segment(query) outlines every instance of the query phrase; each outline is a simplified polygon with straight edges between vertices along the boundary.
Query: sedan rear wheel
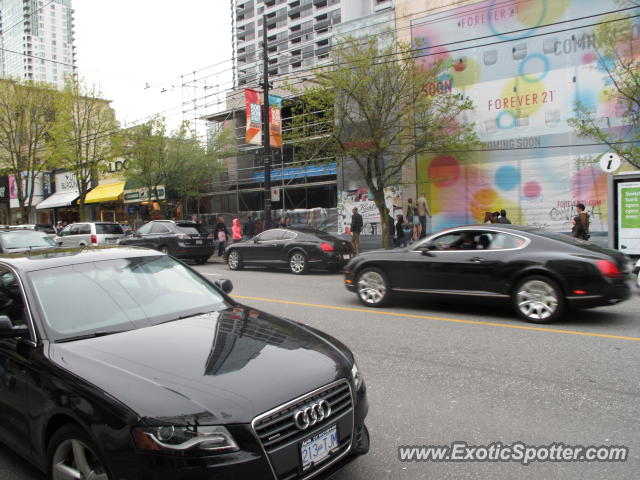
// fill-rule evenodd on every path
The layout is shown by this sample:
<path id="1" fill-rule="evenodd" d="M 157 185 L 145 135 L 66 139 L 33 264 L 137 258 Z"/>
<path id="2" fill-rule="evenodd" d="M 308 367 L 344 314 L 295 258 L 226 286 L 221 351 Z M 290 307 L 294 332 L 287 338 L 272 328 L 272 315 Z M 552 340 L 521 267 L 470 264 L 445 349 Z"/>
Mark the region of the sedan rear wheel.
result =
<path id="1" fill-rule="evenodd" d="M 297 251 L 292 254 L 289 258 L 289 267 L 291 272 L 298 275 L 306 273 L 308 270 L 308 263 L 306 255 L 304 253 Z"/>
<path id="2" fill-rule="evenodd" d="M 366 268 L 358 274 L 356 285 L 359 299 L 364 305 L 372 307 L 381 307 L 388 303 L 391 295 L 388 282 L 383 272 L 375 268 Z"/>
<path id="3" fill-rule="evenodd" d="M 541 276 L 532 276 L 526 278 L 519 282 L 513 294 L 513 300 L 515 309 L 519 316 L 528 322 L 537 323 L 550 323 L 556 320 L 563 315 L 565 308 L 565 301 L 561 291 L 557 284 L 551 279 Z"/>
<path id="4" fill-rule="evenodd" d="M 243 266 L 242 261 L 242 257 L 240 252 L 236 250 L 234 250 L 229 253 L 227 262 L 230 269 L 233 270 L 238 270 L 242 269 Z"/>
<path id="5" fill-rule="evenodd" d="M 67 426 L 58 431 L 53 437 L 49 449 L 49 478 L 56 480 L 88 479 L 97 480 L 109 480 L 110 476 L 103 461 L 97 453 L 97 449 L 85 433 L 75 427 Z"/>

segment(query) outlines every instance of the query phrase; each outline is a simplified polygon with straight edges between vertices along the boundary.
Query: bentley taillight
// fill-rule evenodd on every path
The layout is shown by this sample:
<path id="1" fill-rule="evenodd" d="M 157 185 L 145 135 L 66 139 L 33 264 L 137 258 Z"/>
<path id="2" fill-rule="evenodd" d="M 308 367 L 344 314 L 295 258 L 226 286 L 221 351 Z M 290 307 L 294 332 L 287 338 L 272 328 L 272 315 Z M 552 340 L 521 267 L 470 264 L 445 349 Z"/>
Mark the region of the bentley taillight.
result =
<path id="1" fill-rule="evenodd" d="M 320 245 L 321 250 L 324 252 L 333 252 L 334 250 L 333 246 L 330 244 L 325 242 Z"/>
<path id="2" fill-rule="evenodd" d="M 598 260 L 596 264 L 601 273 L 605 276 L 610 278 L 614 278 L 620 276 L 621 272 L 618 267 L 615 263 L 609 260 Z"/>

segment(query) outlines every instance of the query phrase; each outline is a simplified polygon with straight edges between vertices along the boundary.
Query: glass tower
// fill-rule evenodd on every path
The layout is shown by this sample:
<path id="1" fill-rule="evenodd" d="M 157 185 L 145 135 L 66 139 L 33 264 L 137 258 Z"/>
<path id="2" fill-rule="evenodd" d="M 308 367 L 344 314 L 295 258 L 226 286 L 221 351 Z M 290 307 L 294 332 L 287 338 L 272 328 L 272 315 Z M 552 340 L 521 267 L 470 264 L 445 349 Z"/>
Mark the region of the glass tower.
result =
<path id="1" fill-rule="evenodd" d="M 75 74 L 76 66 L 76 55 L 74 43 L 73 14 L 70 0 L 0 0 L 0 75 L 4 78 L 51 83 L 62 89 L 66 76 Z"/>

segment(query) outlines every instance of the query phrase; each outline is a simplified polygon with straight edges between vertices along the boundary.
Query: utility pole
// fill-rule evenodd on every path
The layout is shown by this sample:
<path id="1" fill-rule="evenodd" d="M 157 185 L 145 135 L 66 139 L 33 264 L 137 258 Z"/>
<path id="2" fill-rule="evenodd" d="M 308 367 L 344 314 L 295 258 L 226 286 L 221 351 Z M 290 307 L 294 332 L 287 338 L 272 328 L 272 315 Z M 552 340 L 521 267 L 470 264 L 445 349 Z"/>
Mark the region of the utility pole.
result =
<path id="1" fill-rule="evenodd" d="M 269 93 L 269 73 L 267 39 L 267 14 L 263 15 L 263 84 L 262 82 L 264 100 L 263 101 L 263 152 L 264 172 L 265 176 L 264 181 L 264 204 L 265 228 L 270 228 L 272 223 L 271 214 L 271 169 L 272 157 L 270 143 L 270 127 L 269 116 L 270 112 Z"/>

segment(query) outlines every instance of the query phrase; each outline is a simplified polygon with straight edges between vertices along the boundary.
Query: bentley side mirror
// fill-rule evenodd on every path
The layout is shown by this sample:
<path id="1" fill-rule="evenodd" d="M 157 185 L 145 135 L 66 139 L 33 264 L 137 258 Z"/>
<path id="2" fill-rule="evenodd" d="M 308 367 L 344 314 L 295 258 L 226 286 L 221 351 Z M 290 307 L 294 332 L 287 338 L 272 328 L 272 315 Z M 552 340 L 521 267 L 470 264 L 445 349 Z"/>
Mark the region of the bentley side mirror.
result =
<path id="1" fill-rule="evenodd" d="M 22 325 L 14 326 L 9 317 L 5 315 L 0 315 L 0 338 L 7 338 L 24 337 L 29 335 L 29 330 L 26 325 Z"/>
<path id="2" fill-rule="evenodd" d="M 228 294 L 232 292 L 233 290 L 233 284 L 231 280 L 227 279 L 221 279 L 215 282 L 215 283 L 217 287 L 225 293 Z"/>
<path id="3" fill-rule="evenodd" d="M 429 245 L 422 248 L 421 251 L 422 255 L 426 256 L 430 256 L 431 257 L 435 255 L 431 251 L 435 249 L 433 245 Z"/>

